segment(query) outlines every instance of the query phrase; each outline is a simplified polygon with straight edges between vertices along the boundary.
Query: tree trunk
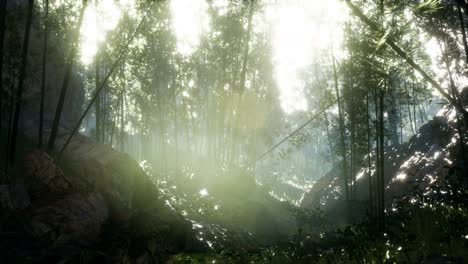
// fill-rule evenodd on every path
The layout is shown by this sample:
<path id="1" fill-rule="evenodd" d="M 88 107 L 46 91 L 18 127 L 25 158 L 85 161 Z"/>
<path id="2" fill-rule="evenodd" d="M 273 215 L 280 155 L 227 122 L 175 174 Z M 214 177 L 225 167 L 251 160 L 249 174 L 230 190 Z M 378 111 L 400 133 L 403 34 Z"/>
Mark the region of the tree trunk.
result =
<path id="1" fill-rule="evenodd" d="M 424 105 L 423 107 L 424 102 L 423 102 L 419 104 L 418 105 L 418 110 L 421 122 L 424 123 L 426 122 L 425 113 L 424 115 L 423 109 Z"/>
<path id="2" fill-rule="evenodd" d="M 373 188 L 372 184 L 371 161 L 371 152 L 372 154 L 371 145 L 371 131 L 369 122 L 370 118 L 369 111 L 369 95 L 367 95 L 366 98 L 366 118 L 367 124 L 366 122 L 367 134 L 367 163 L 368 169 L 367 167 L 368 177 L 369 205 L 369 217 L 373 219 L 373 199 L 372 192 Z"/>
<path id="3" fill-rule="evenodd" d="M 32 15 L 34 7 L 34 0 L 29 0 L 27 15 L 26 25 L 23 44 L 20 72 L 17 91 L 15 109 L 13 120 L 9 152 L 8 154 L 10 162 L 13 164 L 15 159 L 16 143 L 17 138 L 19 131 L 18 132 L 20 115 L 21 108 L 22 96 L 26 74 L 26 70 L 28 54 L 30 32 L 32 21 Z"/>
<path id="4" fill-rule="evenodd" d="M 96 98 L 95 113 L 95 134 L 96 140 L 99 144 L 101 141 L 101 119 L 102 121 L 101 112 L 101 95 L 100 95 Z M 101 86 L 99 85 L 100 79 L 99 54 L 95 54 L 95 88 L 96 90 Z"/>
<path id="5" fill-rule="evenodd" d="M 166 156 L 165 150 L 166 152 L 165 128 L 164 123 L 162 102 L 161 93 L 159 86 L 160 86 L 158 82 L 157 87 L 155 87 L 155 91 L 157 99 L 157 107 L 159 115 L 158 114 L 159 122 L 159 130 L 160 148 L 160 152 L 161 156 L 160 161 L 160 166 L 161 168 L 165 168 L 166 160 L 165 162 Z M 157 79 L 153 81 L 157 82 Z"/>
<path id="6" fill-rule="evenodd" d="M 328 119 L 327 114 L 328 113 L 324 112 L 324 116 L 326 131 L 327 135 L 328 143 L 330 149 L 330 153 L 333 166 L 335 163 L 335 159 L 333 147 L 331 138 L 329 128 L 329 123 Z"/>
<path id="7" fill-rule="evenodd" d="M 385 91 L 384 93 L 385 86 L 380 90 L 379 103 L 380 107 L 379 126 L 379 143 L 380 147 L 379 150 L 380 174 L 379 187 L 378 185 L 380 195 L 379 200 L 380 207 L 379 210 L 379 226 L 381 230 L 384 230 L 385 226 L 385 188 L 384 190 L 385 183 L 384 152 L 385 148 L 384 139 L 385 138 L 384 131 L 384 97 Z"/>
<path id="8" fill-rule="evenodd" d="M 125 151 L 124 144 L 124 135 L 125 131 L 124 120 L 124 99 L 125 95 L 124 94 L 125 90 L 123 90 L 120 96 L 120 107 L 119 105 L 120 111 L 120 124 L 119 143 L 119 148 L 121 152 L 123 152 Z"/>
<path id="9" fill-rule="evenodd" d="M 64 103 L 70 79 L 71 73 L 72 68 L 74 64 L 75 58 L 78 52 L 78 40 L 80 35 L 80 31 L 83 20 L 84 14 L 87 4 L 87 0 L 83 0 L 83 5 L 81 9 L 78 22 L 71 45 L 70 51 L 65 71 L 65 74 L 60 93 L 59 99 L 58 101 L 54 119 L 53 121 L 51 133 L 48 144 L 48 152 L 51 152 L 53 149 L 57 134 Z"/>
<path id="10" fill-rule="evenodd" d="M 177 91 L 176 78 L 174 70 L 172 69 L 172 95 L 173 105 L 172 103 L 173 109 L 173 113 L 174 117 L 173 119 L 174 131 L 173 135 L 174 141 L 175 154 L 174 161 L 174 169 L 177 169 L 178 165 L 178 147 L 179 149 L 178 135 L 179 131 L 178 127 L 178 123 L 177 102 Z"/>
<path id="11" fill-rule="evenodd" d="M 39 148 L 43 147 L 42 146 L 43 133 L 44 111 L 45 89 L 46 78 L 47 68 L 46 70 L 47 64 L 47 57 L 48 35 L 48 20 L 49 4 L 49 0 L 45 0 L 44 7 L 45 11 L 44 26 L 44 39 L 43 46 L 42 68 L 41 85 L 40 106 L 39 113 L 40 115 L 39 120 L 38 143 Z"/>
<path id="12" fill-rule="evenodd" d="M 462 38 L 466 59 L 465 57 L 467 64 L 468 62 L 468 45 L 466 35 L 465 25 L 463 16 L 461 10 L 460 4 L 459 1 L 456 1 L 457 9 L 458 16 L 460 24 L 462 34 Z"/>
<path id="13" fill-rule="evenodd" d="M 15 79 L 13 73 L 11 77 L 12 79 L 10 90 L 11 97 L 10 95 L 10 101 L 8 105 L 8 117 L 7 126 L 8 124 L 6 143 L 6 154 L 9 151 L 11 143 L 11 135 L 12 129 L 13 123 L 12 125 L 14 110 L 14 104 L 15 100 L 14 91 L 14 87 Z M 8 174 L 9 160 L 8 155 L 5 155 L 4 172 L 6 173 L 4 173 L 8 178 Z"/>
<path id="14" fill-rule="evenodd" d="M 408 101 L 407 102 L 407 106 L 408 114 L 410 122 L 411 130 L 414 135 L 416 132 L 413 122 L 413 118 L 411 110 L 410 101 L 410 96 L 407 85 L 405 82 L 405 89 Z"/>
<path id="15" fill-rule="evenodd" d="M 105 85 L 104 83 L 104 88 L 101 94 L 102 98 L 101 105 L 101 134 L 100 139 L 101 137 L 101 143 L 105 144 L 106 140 L 107 120 L 108 122 L 107 113 L 107 99 L 108 92 L 107 94 L 108 87 L 107 82 Z M 105 67 L 104 65 L 104 70 L 106 70 Z"/>
<path id="16" fill-rule="evenodd" d="M 413 116 L 415 131 L 416 134 L 418 129 L 417 123 L 416 112 L 416 102 L 417 104 L 416 99 L 415 88 L 415 84 L 413 84 L 412 87 L 413 104 Z"/>
<path id="17" fill-rule="evenodd" d="M 355 175 L 356 171 L 356 161 L 355 163 L 356 157 L 356 142 L 355 121 L 355 117 L 354 113 L 351 113 L 350 116 L 350 139 L 350 179 L 351 183 L 350 194 L 350 200 L 355 200 L 356 188 L 356 179 Z"/>
<path id="18" fill-rule="evenodd" d="M 3 84 L 3 68 L 4 48 L 4 44 L 6 13 L 6 4 L 7 0 L 0 0 L 0 138 L 4 138 L 2 137 L 3 117 L 3 89 L 4 91 Z"/>
<path id="19" fill-rule="evenodd" d="M 117 102 L 117 113 L 115 113 L 114 119 L 112 123 L 112 126 L 110 136 L 110 141 L 109 145 L 112 147 L 113 144 L 114 132 L 116 126 L 119 121 L 120 115 L 119 116 L 120 110 L 120 105 L 121 105 L 120 101 L 122 97 L 123 91 L 121 91 L 118 97 Z"/>
<path id="20" fill-rule="evenodd" d="M 379 221 L 380 217 L 381 206 L 380 201 L 380 189 L 379 191 L 380 181 L 381 167 L 380 158 L 381 160 L 380 154 L 380 150 L 382 147 L 379 140 L 380 136 L 379 121 L 379 94 L 378 89 L 377 87 L 374 91 L 374 104 L 375 118 L 376 116 L 375 123 L 375 141 L 376 145 L 375 156 L 375 169 L 376 167 L 375 176 L 375 187 L 374 185 L 375 191 L 375 211 L 376 209 L 375 216 L 377 217 L 377 221 Z"/>
<path id="21" fill-rule="evenodd" d="M 400 142 L 403 143 L 403 132 L 404 134 L 403 126 L 404 128 L 403 123 L 403 118 L 402 114 L 403 114 L 402 108 L 402 104 L 403 103 L 399 102 L 399 118 L 400 134 Z"/>
<path id="22" fill-rule="evenodd" d="M 344 121 L 343 112 L 338 85 L 338 80 L 335 59 L 332 53 L 333 71 L 336 95 L 337 97 L 338 106 L 339 120 L 340 137 L 341 153 L 342 159 L 343 177 L 344 182 L 345 198 L 347 202 L 349 199 L 349 189 L 347 173 L 347 164 L 346 153 L 345 134 Z"/>
<path id="23" fill-rule="evenodd" d="M 101 123 L 102 118 L 101 109 L 102 109 L 101 102 L 101 95 L 99 95 L 96 100 L 95 111 L 95 138 L 98 143 L 102 142 L 101 133 L 102 121 Z M 99 87 L 100 79 L 100 70 L 101 72 L 100 62 L 99 41 L 97 38 L 95 44 L 97 48 L 97 52 L 96 52 L 94 60 L 95 60 L 95 87 L 96 91 Z M 95 24 L 97 28 L 99 24 L 98 21 L 98 17 L 96 14 L 95 19 Z M 97 11 L 98 5 L 98 0 L 95 0 L 95 8 Z"/>
<path id="24" fill-rule="evenodd" d="M 398 129 L 399 119 L 397 107 L 397 101 L 396 90 L 394 86 L 392 85 L 387 97 L 389 99 L 388 102 L 388 123 L 390 139 L 393 145 L 397 146 L 400 142 L 398 134 Z"/>

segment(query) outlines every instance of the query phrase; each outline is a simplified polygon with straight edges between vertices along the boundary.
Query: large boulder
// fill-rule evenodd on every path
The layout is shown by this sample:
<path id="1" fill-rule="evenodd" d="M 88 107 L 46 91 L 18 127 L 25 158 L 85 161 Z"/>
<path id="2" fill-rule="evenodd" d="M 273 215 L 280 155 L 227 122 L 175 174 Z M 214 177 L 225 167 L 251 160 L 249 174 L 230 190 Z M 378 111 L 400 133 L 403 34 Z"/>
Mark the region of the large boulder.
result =
<path id="1" fill-rule="evenodd" d="M 111 218 L 124 220 L 129 218 L 131 214 L 138 210 L 144 210 L 161 206 L 158 197 L 158 192 L 150 177 L 145 173 L 138 163 L 127 154 L 116 151 L 109 146 L 95 143 L 93 140 L 81 135 L 76 135 L 73 139 L 60 159 L 60 164 L 75 186 L 84 190 L 95 190 L 102 194 L 110 210 Z M 68 135 L 57 139 L 57 146 L 61 146 Z"/>
<path id="2" fill-rule="evenodd" d="M 101 194 L 97 192 L 89 193 L 74 193 L 66 196 L 60 199 L 49 201 L 42 204 L 32 206 L 31 213 L 31 230 L 33 237 L 45 242 L 54 244 L 65 243 L 71 241 L 94 241 L 98 239 L 101 233 L 102 226 L 108 218 L 108 209 L 104 200 Z"/>
<path id="3" fill-rule="evenodd" d="M 87 189 L 75 184 L 80 179 L 75 179 L 68 175 L 66 177 L 62 170 L 47 153 L 37 150 L 26 154 L 23 163 L 23 172 L 25 185 L 31 198 L 31 204 L 28 210 L 30 216 L 29 229 L 32 237 L 49 244 L 65 243 L 69 241 L 92 241 L 98 239 L 101 232 L 102 225 L 108 220 L 109 210 L 103 195 L 95 190 L 89 188 Z"/>
<path id="4" fill-rule="evenodd" d="M 72 190 L 72 185 L 69 179 L 66 178 L 61 168 L 57 166 L 51 157 L 46 153 L 38 150 L 27 153 L 24 157 L 23 165 L 24 163 L 23 173 L 29 192 L 33 199 L 44 199 L 44 197 L 53 195 L 58 196 L 64 196 Z"/>
<path id="5" fill-rule="evenodd" d="M 13 184 L 0 186 L 0 212 L 17 212 L 24 216 L 15 228 L 23 230 L 23 234 L 42 247 L 62 248 L 67 245 L 96 245 L 106 252 L 110 262 L 121 262 L 125 260 L 131 263 L 139 259 L 159 259 L 168 254 L 183 251 L 198 251 L 206 249 L 198 239 L 191 223 L 169 205 L 160 201 L 157 189 L 152 180 L 135 161 L 125 154 L 120 153 L 105 145 L 97 144 L 83 136 L 77 135 L 58 163 L 43 151 L 33 151 L 25 155 L 21 172 L 23 176 Z M 79 246 L 74 253 L 67 251 L 66 255 L 79 254 Z M 48 250 L 46 254 L 53 255 L 54 250 Z M 63 143 L 63 137 L 58 140 Z"/>

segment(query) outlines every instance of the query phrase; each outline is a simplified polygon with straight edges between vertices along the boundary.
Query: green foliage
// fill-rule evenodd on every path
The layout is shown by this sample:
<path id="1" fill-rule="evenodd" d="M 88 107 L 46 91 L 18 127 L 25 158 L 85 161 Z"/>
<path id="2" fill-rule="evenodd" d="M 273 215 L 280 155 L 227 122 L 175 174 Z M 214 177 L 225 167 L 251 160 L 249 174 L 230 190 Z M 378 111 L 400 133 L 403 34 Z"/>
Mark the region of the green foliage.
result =
<path id="1" fill-rule="evenodd" d="M 445 198 L 441 200 L 434 195 L 431 199 L 425 198 L 425 202 L 419 201 L 415 202 L 414 196 L 409 196 L 396 203 L 386 219 L 386 232 L 379 231 L 373 221 L 367 221 L 359 224 L 348 226 L 340 230 L 323 232 L 318 238 L 313 238 L 317 231 L 313 229 L 299 229 L 298 233 L 290 243 L 269 247 L 260 247 L 253 250 L 227 248 L 216 254 L 200 255 L 178 255 L 174 257 L 175 263 L 210 263 L 214 260 L 221 263 L 298 263 L 306 259 L 313 259 L 318 263 L 414 263 L 424 258 L 432 256 L 446 256 L 467 257 L 468 241 L 465 236 L 468 230 L 465 224 L 468 219 L 465 200 L 467 192 L 449 195 L 445 194 Z M 320 225 L 322 212 L 318 211 L 311 211 L 298 209 L 295 214 L 300 221 L 313 226 Z M 437 193 L 437 187 L 433 190 Z"/>
<path id="2" fill-rule="evenodd" d="M 416 6 L 415 11 L 416 13 L 421 14 L 433 14 L 437 12 L 441 9 L 442 9 L 441 1 L 439 0 L 426 0 Z"/>
<path id="3" fill-rule="evenodd" d="M 378 231 L 374 222 L 370 221 L 347 227 L 334 233 L 328 233 L 318 244 L 322 249 L 317 253 L 321 258 L 319 263 L 414 263 L 425 257 L 436 256 L 450 256 L 467 258 L 468 239 L 465 238 L 468 231 L 466 224 L 468 220 L 467 199 L 468 192 L 450 188 L 446 191 L 436 185 L 424 192 L 418 191 L 401 199 L 393 205 L 392 210 L 387 215 L 385 232 Z"/>

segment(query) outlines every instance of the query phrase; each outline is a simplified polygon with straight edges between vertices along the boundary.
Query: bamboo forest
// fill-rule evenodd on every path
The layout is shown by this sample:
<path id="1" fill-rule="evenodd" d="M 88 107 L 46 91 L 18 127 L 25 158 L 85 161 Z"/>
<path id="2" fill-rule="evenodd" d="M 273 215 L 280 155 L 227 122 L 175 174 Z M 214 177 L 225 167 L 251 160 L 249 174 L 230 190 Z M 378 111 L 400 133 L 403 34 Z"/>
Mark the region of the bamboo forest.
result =
<path id="1" fill-rule="evenodd" d="M 319 264 L 352 263 L 468 264 L 468 0 L 0 0 L 0 263 L 245 264 Z"/>

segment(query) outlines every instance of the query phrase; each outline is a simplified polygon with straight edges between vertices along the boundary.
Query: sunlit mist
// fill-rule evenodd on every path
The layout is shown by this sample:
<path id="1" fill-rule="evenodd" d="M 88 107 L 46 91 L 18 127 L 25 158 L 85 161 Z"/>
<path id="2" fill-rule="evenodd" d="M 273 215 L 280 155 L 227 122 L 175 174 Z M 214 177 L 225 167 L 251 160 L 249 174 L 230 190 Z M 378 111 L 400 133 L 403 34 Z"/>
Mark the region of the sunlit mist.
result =
<path id="1" fill-rule="evenodd" d="M 201 35 L 209 29 L 209 18 L 207 11 L 208 6 L 206 0 L 171 0 L 170 6 L 172 18 L 172 25 L 177 41 L 177 48 L 178 52 L 184 55 L 190 55 L 199 45 Z"/>
<path id="2" fill-rule="evenodd" d="M 134 1 L 128 0 L 119 1 L 107 0 L 102 0 L 97 2 L 97 6 L 94 1 L 89 3 L 84 16 L 83 24 L 81 30 L 81 60 L 83 64 L 90 64 L 93 60 L 101 44 L 105 41 L 106 33 L 114 29 L 117 25 L 124 11 L 134 12 L 135 6 Z"/>
<path id="3" fill-rule="evenodd" d="M 323 1 L 315 0 L 295 0 L 291 1 L 284 1 L 270 4 L 267 8 L 265 13 L 272 26 L 272 31 L 273 55 L 272 60 L 275 67 L 275 79 L 280 92 L 280 98 L 282 109 L 287 113 L 291 113 L 297 111 L 305 111 L 309 108 L 305 94 L 305 78 L 304 74 L 308 67 L 318 55 L 319 52 L 330 47 L 332 45 L 338 45 L 342 40 L 342 23 L 347 17 L 345 13 L 346 8 L 341 5 L 338 0 Z"/>

